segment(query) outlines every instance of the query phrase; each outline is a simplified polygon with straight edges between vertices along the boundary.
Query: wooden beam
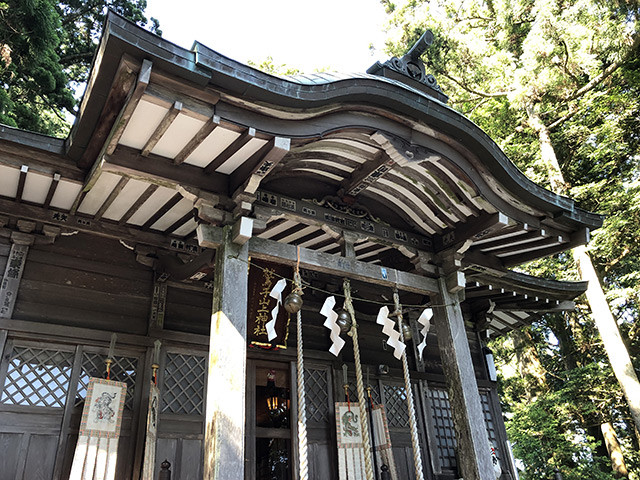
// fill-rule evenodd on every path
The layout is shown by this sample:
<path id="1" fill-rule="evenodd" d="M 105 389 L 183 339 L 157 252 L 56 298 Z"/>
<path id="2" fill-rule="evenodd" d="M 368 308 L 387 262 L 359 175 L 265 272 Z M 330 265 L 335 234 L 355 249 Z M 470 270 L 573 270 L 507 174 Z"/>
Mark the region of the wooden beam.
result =
<path id="1" fill-rule="evenodd" d="M 174 159 L 174 164 L 179 165 L 183 163 L 202 143 L 220 124 L 220 117 L 214 114 L 200 129 L 196 134 L 182 149 L 176 156 Z"/>
<path id="2" fill-rule="evenodd" d="M 344 195 L 355 197 L 376 182 L 394 168 L 397 164 L 385 151 L 380 151 L 370 160 L 365 162 L 351 174 L 350 178 L 342 182 L 341 188 L 344 192 Z"/>
<path id="3" fill-rule="evenodd" d="M 567 242 L 567 239 L 561 236 L 544 237 L 540 238 L 538 235 L 537 239 L 530 242 L 513 246 L 507 246 L 498 250 L 492 251 L 491 254 L 500 257 L 506 257 L 533 252 L 563 244 Z"/>
<path id="4" fill-rule="evenodd" d="M 569 311 L 575 310 L 575 301 L 563 300 L 558 303 L 553 302 L 546 303 L 541 301 L 533 302 L 524 309 L 522 303 L 511 303 L 497 304 L 493 311 L 515 311 L 524 310 L 539 313 L 547 313 Z"/>
<path id="5" fill-rule="evenodd" d="M 366 217 L 359 217 L 349 211 L 349 207 L 336 205 L 336 209 L 332 209 L 330 204 L 321 205 L 260 190 L 256 197 L 256 201 L 253 208 L 257 219 L 267 220 L 278 217 L 285 217 L 307 225 L 313 225 L 323 228 L 332 227 L 341 230 L 349 230 L 359 234 L 377 243 L 398 248 L 408 248 L 430 252 L 432 248 L 432 241 L 430 237 L 418 235 L 414 233 L 396 229 Z M 343 207 L 343 212 L 336 211 L 338 207 Z M 367 213 L 361 211 L 357 213 Z"/>
<path id="6" fill-rule="evenodd" d="M 60 173 L 54 173 L 54 175 L 42 208 L 48 209 L 54 196 L 60 181 L 61 177 Z"/>
<path id="7" fill-rule="evenodd" d="M 27 165 L 22 165 L 20 169 L 20 173 L 19 177 L 18 186 L 16 194 L 16 199 L 15 197 L 16 202 L 21 202 L 27 175 L 29 168 Z"/>
<path id="8" fill-rule="evenodd" d="M 256 130 L 251 127 L 246 130 L 223 151 L 210 162 L 204 169 L 205 173 L 210 174 L 214 173 L 216 169 L 223 165 L 224 163 L 256 136 Z"/>
<path id="9" fill-rule="evenodd" d="M 58 210 L 48 209 L 23 203 L 17 204 L 11 200 L 0 198 L 0 213 L 21 219 L 25 219 L 62 228 L 68 231 L 79 231 L 124 241 L 128 243 L 137 243 L 191 253 L 198 249 L 196 244 L 169 238 L 161 234 L 143 231 L 133 228 L 99 220 L 95 220 L 82 216 L 74 215 L 68 212 L 62 212 Z"/>
<path id="10" fill-rule="evenodd" d="M 20 145 L 9 140 L 0 140 L 0 165 L 5 165 L 14 168 L 19 169 L 24 165 L 28 166 L 30 172 L 48 176 L 52 176 L 57 173 L 69 181 L 76 183 L 84 182 L 85 172 L 77 168 L 68 158 L 32 147 Z"/>
<path id="11" fill-rule="evenodd" d="M 505 311 L 503 310 L 500 312 L 507 316 L 511 319 L 518 325 L 522 327 L 530 325 L 527 323 L 521 318 L 510 311 Z"/>
<path id="12" fill-rule="evenodd" d="M 521 231 L 519 235 L 515 236 L 501 237 L 497 239 L 486 242 L 476 247 L 475 241 L 472 247 L 477 249 L 485 253 L 501 249 L 507 247 L 515 246 L 549 237 L 549 233 L 545 230 L 532 230 L 530 231 Z"/>
<path id="13" fill-rule="evenodd" d="M 169 128 L 182 109 L 182 102 L 176 101 L 165 115 L 143 148 L 141 154 L 143 156 L 148 156 L 159 141 Z"/>
<path id="14" fill-rule="evenodd" d="M 176 230 L 177 230 L 187 223 L 190 220 L 194 218 L 194 214 L 193 210 L 191 210 L 184 215 L 165 230 L 165 234 L 171 234 Z"/>
<path id="15" fill-rule="evenodd" d="M 553 255 L 560 252 L 568 250 L 581 245 L 585 245 L 589 242 L 590 236 L 588 227 L 571 234 L 571 239 L 567 242 L 558 244 L 548 247 L 508 257 L 502 259 L 504 265 L 508 267 L 522 264 L 535 259 Z"/>
<path id="16" fill-rule="evenodd" d="M 93 218 L 96 219 L 100 219 L 115 200 L 126 185 L 128 183 L 129 179 L 125 177 L 121 177 L 117 184 L 99 209 L 96 213 Z"/>
<path id="17" fill-rule="evenodd" d="M 435 297 L 435 322 L 443 369 L 446 377 L 459 451 L 464 452 L 459 458 L 459 476 L 469 480 L 496 480 L 491 458 L 483 412 L 461 307 L 458 298 L 449 292 L 444 278 L 439 278 L 438 283 L 439 293 Z"/>
<path id="18" fill-rule="evenodd" d="M 290 138 L 274 137 L 234 171 L 231 176 L 229 191 L 234 192 L 233 199 L 242 194 L 246 194 L 255 198 L 255 194 L 261 182 L 278 164 L 288 152 L 290 147 Z"/>
<path id="19" fill-rule="evenodd" d="M 75 214 L 87 193 L 91 190 L 98 180 L 101 174 L 105 156 L 110 155 L 115 151 L 117 144 L 123 133 L 141 98 L 148 83 L 152 65 L 150 61 L 144 60 L 139 72 L 136 83 L 129 93 L 126 100 L 115 121 L 85 181 L 85 185 L 76 198 L 71 209 L 71 213 Z M 86 160 L 85 154 L 82 158 Z"/>
<path id="20" fill-rule="evenodd" d="M 112 131 L 108 139 L 107 147 L 104 153 L 108 155 L 112 154 L 116 147 L 127 126 L 130 119 L 133 114 L 149 83 L 152 67 L 152 61 L 144 59 L 142 63 L 135 86 L 130 93 L 124 106 L 117 118 Z"/>
<path id="21" fill-rule="evenodd" d="M 121 225 L 125 224 L 135 213 L 151 196 L 160 186 L 151 183 L 145 190 L 142 194 L 119 220 L 118 224 Z"/>
<path id="22" fill-rule="evenodd" d="M 423 294 L 432 294 L 437 292 L 437 284 L 436 280 L 386 267 L 377 266 L 368 263 L 315 251 L 305 248 L 300 248 L 300 266 L 306 269 L 336 276 L 349 278 L 389 287 L 397 286 L 401 290 Z M 249 249 L 252 258 L 264 259 L 286 265 L 295 265 L 297 261 L 297 247 L 253 236 L 249 241 Z M 204 225 L 199 225 L 197 230 L 200 247 L 214 248 L 220 244 L 221 238 L 220 228 Z"/>
<path id="23" fill-rule="evenodd" d="M 247 315 L 248 287 L 248 245 L 238 245 L 233 243 L 231 237 L 231 226 L 223 228 L 223 241 L 217 250 L 215 258 L 214 286 L 208 364 L 208 376 L 205 409 L 204 467 L 203 478 L 207 480 L 219 480 L 244 478 L 245 454 L 244 450 L 245 410 Z"/>
<path id="24" fill-rule="evenodd" d="M 135 88 L 136 81 L 141 65 L 131 57 L 125 54 L 121 59 L 110 90 L 99 118 L 90 140 L 77 163 L 78 167 L 82 169 L 86 169 L 100 159 L 100 152 L 104 150 L 106 143 L 119 115 L 126 104 L 133 88 Z M 93 85 L 88 86 L 89 91 L 85 94 L 84 99 L 89 99 L 88 94 Z M 81 109 L 85 107 L 85 101 L 82 102 Z M 69 148 L 71 149 L 75 148 L 73 144 Z"/>
<path id="25" fill-rule="evenodd" d="M 479 240 L 513 223 L 505 214 L 498 212 L 498 213 L 487 215 L 483 215 L 469 219 L 466 223 L 457 225 L 456 227 L 448 230 L 439 235 L 434 235 L 433 239 L 434 243 L 434 249 L 438 252 L 448 249 L 457 249 L 455 248 L 461 246 L 468 240 Z"/>
<path id="26" fill-rule="evenodd" d="M 202 174 L 202 169 L 189 164 L 175 165 L 172 160 L 157 155 L 149 154 L 146 158 L 134 149 L 119 145 L 112 155 L 106 156 L 101 166 L 102 171 L 113 173 L 177 190 L 179 186 L 188 187 L 213 192 L 226 192 L 228 183 L 227 176 L 215 172 L 207 176 Z"/>
<path id="27" fill-rule="evenodd" d="M 181 201 L 183 197 L 180 193 L 176 193 L 145 222 L 142 226 L 142 230 L 147 230 L 161 218 L 179 202 Z"/>
<path id="28" fill-rule="evenodd" d="M 78 192 L 70 209 L 71 214 L 75 215 L 80 205 L 88 193 L 91 187 L 96 183 L 99 178 L 101 172 L 98 170 L 89 176 L 88 180 L 80 191 Z"/>
<path id="29" fill-rule="evenodd" d="M 204 87 L 183 78 L 178 78 L 174 75 L 167 74 L 160 70 L 154 70 L 151 74 L 151 80 L 155 88 L 161 91 L 165 91 L 171 94 L 174 98 L 179 96 L 185 99 L 177 98 L 186 106 L 192 102 L 206 102 L 211 105 L 216 105 L 220 99 L 220 93 L 208 85 Z"/>
<path id="30" fill-rule="evenodd" d="M 473 248 L 476 249 L 481 249 L 488 244 L 509 238 L 513 238 L 527 233 L 532 230 L 532 227 L 525 223 L 526 224 L 518 224 L 503 228 L 497 232 L 488 235 L 481 239 L 474 241 Z"/>

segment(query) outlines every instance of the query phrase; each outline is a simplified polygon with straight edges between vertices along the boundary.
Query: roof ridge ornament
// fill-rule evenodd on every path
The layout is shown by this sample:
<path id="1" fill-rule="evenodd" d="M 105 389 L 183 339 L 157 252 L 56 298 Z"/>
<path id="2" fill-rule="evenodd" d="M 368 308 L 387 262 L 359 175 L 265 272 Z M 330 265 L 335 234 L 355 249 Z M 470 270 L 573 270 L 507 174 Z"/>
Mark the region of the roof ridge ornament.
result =
<path id="1" fill-rule="evenodd" d="M 403 57 L 399 58 L 395 56 L 383 63 L 377 62 L 368 69 L 367 73 L 394 79 L 416 88 L 441 101 L 446 103 L 449 97 L 443 93 L 435 77 L 431 74 L 426 73 L 424 62 L 419 58 L 433 42 L 434 36 L 432 30 L 426 30 L 419 39 Z"/>

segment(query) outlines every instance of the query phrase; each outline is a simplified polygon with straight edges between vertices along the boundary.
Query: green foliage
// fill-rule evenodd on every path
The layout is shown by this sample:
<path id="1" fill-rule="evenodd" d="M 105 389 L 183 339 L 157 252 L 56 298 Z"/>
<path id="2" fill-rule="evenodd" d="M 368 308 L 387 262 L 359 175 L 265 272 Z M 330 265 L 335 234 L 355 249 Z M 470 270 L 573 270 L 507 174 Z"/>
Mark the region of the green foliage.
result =
<path id="1" fill-rule="evenodd" d="M 298 69 L 287 67 L 287 64 L 281 64 L 279 65 L 275 64 L 272 57 L 268 56 L 266 59 L 259 63 L 254 62 L 250 60 L 247 64 L 266 73 L 273 75 L 297 75 L 301 73 Z"/>
<path id="2" fill-rule="evenodd" d="M 59 2 L 52 0 L 8 0 L 0 3 L 0 81 L 3 87 L 0 91 L 0 123 L 24 129 L 53 135 L 66 136 L 68 131 L 67 116 L 75 114 L 76 100 L 73 95 L 73 88 L 86 81 L 89 69 L 108 7 L 144 26 L 148 22 L 143 13 L 147 0 L 71 0 Z M 157 20 L 151 19 L 150 28 L 159 33 Z"/>
<path id="3" fill-rule="evenodd" d="M 393 4 L 383 1 L 389 15 L 388 53 L 398 56 L 406 52 L 427 27 L 433 30 L 436 40 L 423 57 L 428 71 L 434 74 L 453 106 L 483 128 L 530 179 L 549 187 L 549 164 L 541 155 L 539 135 L 530 119 L 536 115 L 551 132 L 551 141 L 570 195 L 582 208 L 607 215 L 603 227 L 594 232 L 589 251 L 637 369 L 640 365 L 640 224 L 640 14 L 640 6 L 637 1 L 559 0 L 515 0 L 504 2 L 474 0 L 409 0 Z M 509 338 L 498 339 L 492 346 L 501 370 L 499 390 L 510 419 L 507 423 L 515 454 L 526 464 L 523 480 L 553 478 L 553 467 L 559 467 L 565 479 L 613 479 L 599 430 L 602 422 L 613 422 L 632 478 L 640 478 L 639 447 L 626 402 L 610 367 L 593 320 L 580 298 L 578 311 L 569 314 L 544 316 L 532 329 Z M 579 278 L 570 253 L 524 265 L 521 270 L 541 277 L 572 281 Z"/>
<path id="4" fill-rule="evenodd" d="M 72 110 L 74 103 L 74 99 L 67 85 L 67 79 L 59 63 L 59 59 L 56 49 L 59 43 L 58 31 L 60 24 L 55 2 L 51 0 L 9 0 L 9 2 L 0 4 L 0 47 L 2 51 L 2 60 L 0 64 L 0 80 L 4 87 L 0 96 L 0 122 L 20 128 L 51 133 L 63 128 L 64 120 L 61 113 L 62 109 Z M 58 116 L 46 115 L 50 111 L 55 111 Z"/>
<path id="5" fill-rule="evenodd" d="M 144 14 L 147 4 L 147 0 L 66 0 L 57 4 L 62 28 L 59 47 L 60 61 L 72 82 L 81 83 L 86 81 L 95 49 L 100 36 L 107 11 L 110 9 L 141 26 L 145 27 L 156 34 L 162 35 L 158 20 L 153 18 L 148 20 Z"/>

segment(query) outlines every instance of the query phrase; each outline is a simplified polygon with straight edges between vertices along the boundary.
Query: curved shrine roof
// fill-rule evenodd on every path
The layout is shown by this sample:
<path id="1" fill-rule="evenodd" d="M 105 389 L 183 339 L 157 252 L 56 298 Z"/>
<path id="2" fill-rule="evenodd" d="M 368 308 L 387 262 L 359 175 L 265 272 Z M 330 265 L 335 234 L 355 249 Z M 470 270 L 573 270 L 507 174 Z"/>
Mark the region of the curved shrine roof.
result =
<path id="1" fill-rule="evenodd" d="M 448 252 L 463 254 L 463 267 L 490 275 L 506 272 L 508 267 L 587 243 L 590 230 L 602 225 L 602 217 L 579 209 L 573 200 L 550 192 L 527 179 L 479 127 L 443 102 L 447 98 L 436 88 L 423 88 L 411 79 L 386 74 L 384 65 L 376 64 L 366 73 L 350 74 L 324 73 L 277 77 L 236 62 L 197 42 L 191 50 L 179 47 L 110 12 L 77 120 L 62 152 L 58 141 L 45 142 L 40 135 L 23 142 L 47 150 L 67 166 L 46 194 L 35 194 L 37 170 L 28 170 L 24 180 L 17 171 L 15 183 L 29 186 L 33 201 L 81 217 L 187 241 L 192 239 L 198 222 L 228 223 L 235 214 L 255 217 L 254 236 L 329 253 L 340 252 L 339 235 L 345 229 L 354 235 L 357 260 L 411 270 L 425 259 Z"/>

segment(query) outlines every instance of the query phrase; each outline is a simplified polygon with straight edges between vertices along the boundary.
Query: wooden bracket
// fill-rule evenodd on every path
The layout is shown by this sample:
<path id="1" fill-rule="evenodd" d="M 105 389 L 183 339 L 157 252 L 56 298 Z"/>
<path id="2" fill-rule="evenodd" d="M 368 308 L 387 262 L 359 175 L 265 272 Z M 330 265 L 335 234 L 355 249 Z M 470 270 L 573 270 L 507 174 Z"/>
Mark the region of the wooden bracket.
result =
<path id="1" fill-rule="evenodd" d="M 233 226 L 231 233 L 232 242 L 236 244 L 241 245 L 245 244 L 252 236 L 253 226 L 253 219 L 246 217 L 240 217 Z"/>

